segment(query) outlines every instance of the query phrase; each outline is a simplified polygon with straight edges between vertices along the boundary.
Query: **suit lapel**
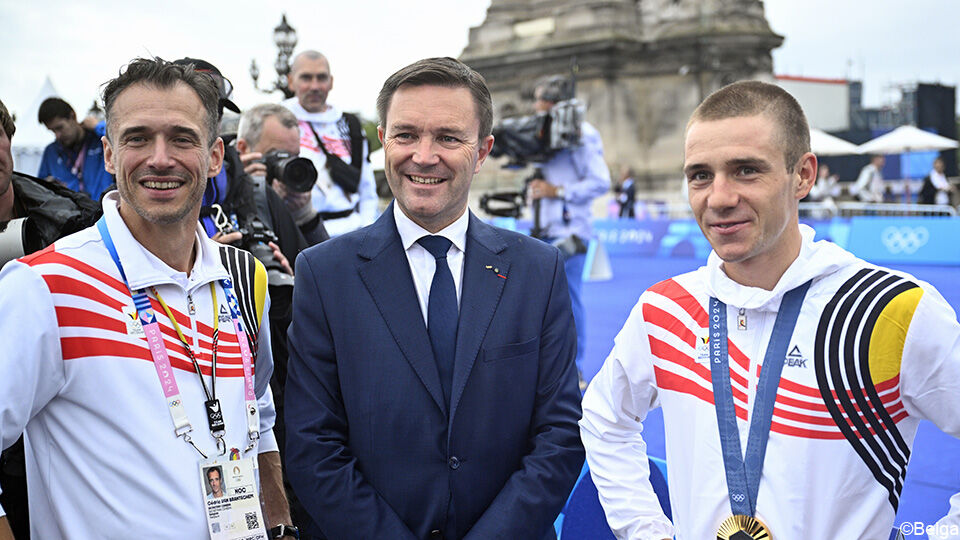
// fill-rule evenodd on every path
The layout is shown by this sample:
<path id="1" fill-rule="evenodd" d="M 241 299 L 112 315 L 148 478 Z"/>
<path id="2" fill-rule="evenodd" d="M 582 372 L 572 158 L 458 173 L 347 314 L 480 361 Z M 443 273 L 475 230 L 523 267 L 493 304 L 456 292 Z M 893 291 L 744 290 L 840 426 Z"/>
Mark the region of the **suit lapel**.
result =
<path id="1" fill-rule="evenodd" d="M 499 303 L 506 279 L 501 276 L 509 276 L 509 260 L 499 255 L 507 246 L 493 227 L 482 222 L 471 213 L 468 228 L 461 289 L 460 311 L 452 389 L 453 393 L 449 419 L 452 420 L 479 352 L 480 347 Z"/>
<path id="2" fill-rule="evenodd" d="M 375 223 L 369 227 L 358 252 L 359 256 L 367 260 L 359 264 L 360 277 L 374 300 L 391 333 L 405 357 L 441 410 L 446 411 L 438 373 L 407 259 L 395 224 L 392 204 Z"/>

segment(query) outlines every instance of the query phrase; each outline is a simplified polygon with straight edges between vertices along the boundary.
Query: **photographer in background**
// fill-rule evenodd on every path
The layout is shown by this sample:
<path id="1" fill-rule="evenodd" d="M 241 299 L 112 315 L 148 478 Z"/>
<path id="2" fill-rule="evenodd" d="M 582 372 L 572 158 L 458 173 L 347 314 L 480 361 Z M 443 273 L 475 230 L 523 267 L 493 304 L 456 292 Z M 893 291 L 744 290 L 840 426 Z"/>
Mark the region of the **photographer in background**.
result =
<path id="1" fill-rule="evenodd" d="M 281 197 L 285 207 L 266 211 L 259 207 L 260 215 L 289 214 L 310 246 L 329 238 L 321 216 L 311 203 L 311 192 L 317 177 L 316 168 L 310 160 L 300 157 L 300 132 L 297 119 L 287 108 L 277 104 L 261 104 L 248 109 L 241 116 L 236 144 L 245 174 L 252 180 L 258 206 L 276 207 Z M 273 344 L 282 343 L 282 349 L 274 347 L 275 370 L 271 383 L 277 409 L 277 417 L 274 429 L 281 455 L 285 457 L 286 444 L 284 410 L 284 389 L 287 371 L 287 329 L 290 323 L 290 297 L 292 286 L 284 289 L 285 312 L 275 321 L 271 317 L 271 327 L 283 333 L 274 337 Z M 294 523 L 305 523 L 306 513 L 284 474 L 284 482 Z M 282 229 L 275 228 L 279 237 L 286 232 L 289 224 Z M 305 532 L 300 538 L 309 538 Z"/>
<path id="2" fill-rule="evenodd" d="M 584 310 L 581 298 L 582 275 L 588 241 L 592 238 L 591 211 L 592 201 L 609 190 L 611 182 L 609 170 L 603 158 L 603 147 L 599 132 L 585 121 L 580 124 L 581 135 L 579 145 L 559 150 L 537 169 L 542 174 L 529 183 L 527 200 L 532 204 L 534 220 L 539 226 L 536 236 L 559 247 L 565 256 L 565 268 L 577 332 L 577 352 L 576 361 L 583 389 L 582 366 L 585 344 L 585 325 Z M 559 76 L 553 76 L 538 81 L 534 93 L 534 109 L 539 113 L 548 111 L 560 102 L 574 98 L 572 80 Z"/>
<path id="3" fill-rule="evenodd" d="M 236 145 L 246 173 L 251 176 L 257 191 L 268 185 L 280 196 L 309 245 L 313 245 L 329 238 L 321 216 L 311 203 L 311 191 L 318 174 L 312 162 L 300 156 L 300 133 L 296 117 L 285 107 L 275 104 L 262 104 L 249 109 L 241 117 Z"/>

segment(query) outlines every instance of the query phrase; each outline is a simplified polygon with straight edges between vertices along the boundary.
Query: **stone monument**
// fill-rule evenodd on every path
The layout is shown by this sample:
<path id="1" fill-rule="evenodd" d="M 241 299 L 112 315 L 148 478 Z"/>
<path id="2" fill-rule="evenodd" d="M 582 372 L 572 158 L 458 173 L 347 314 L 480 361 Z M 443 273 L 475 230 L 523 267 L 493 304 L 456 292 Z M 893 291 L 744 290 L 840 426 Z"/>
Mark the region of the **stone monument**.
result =
<path id="1" fill-rule="evenodd" d="M 761 0 L 491 0 L 484 23 L 470 30 L 469 42 L 460 59 L 484 75 L 492 92 L 496 117 L 531 113 L 532 84 L 543 75 L 574 73 L 578 98 L 587 103 L 586 119 L 600 131 L 605 145 L 605 156 L 615 182 L 624 166 L 633 167 L 640 191 L 679 194 L 682 163 L 682 141 L 686 121 L 699 102 L 711 92 L 733 81 L 751 78 L 772 80 L 772 50 L 784 40 L 768 27 Z M 479 189 L 504 188 L 507 176 L 488 165 L 478 182 Z"/>

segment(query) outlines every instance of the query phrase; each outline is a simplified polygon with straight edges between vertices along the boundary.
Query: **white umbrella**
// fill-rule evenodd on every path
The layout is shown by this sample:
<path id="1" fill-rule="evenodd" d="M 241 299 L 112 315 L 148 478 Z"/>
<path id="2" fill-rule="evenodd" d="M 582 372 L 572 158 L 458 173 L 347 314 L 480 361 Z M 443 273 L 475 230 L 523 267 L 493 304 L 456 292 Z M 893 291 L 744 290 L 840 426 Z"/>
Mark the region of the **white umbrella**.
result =
<path id="1" fill-rule="evenodd" d="M 810 135 L 811 151 L 818 156 L 827 156 L 856 154 L 860 153 L 856 145 L 838 137 L 829 134 L 816 128 L 810 128 Z"/>
<path id="2" fill-rule="evenodd" d="M 907 152 L 955 149 L 959 146 L 957 141 L 938 135 L 924 131 L 913 126 L 901 126 L 888 133 L 882 135 L 859 146 L 859 151 L 864 154 L 895 154 Z"/>

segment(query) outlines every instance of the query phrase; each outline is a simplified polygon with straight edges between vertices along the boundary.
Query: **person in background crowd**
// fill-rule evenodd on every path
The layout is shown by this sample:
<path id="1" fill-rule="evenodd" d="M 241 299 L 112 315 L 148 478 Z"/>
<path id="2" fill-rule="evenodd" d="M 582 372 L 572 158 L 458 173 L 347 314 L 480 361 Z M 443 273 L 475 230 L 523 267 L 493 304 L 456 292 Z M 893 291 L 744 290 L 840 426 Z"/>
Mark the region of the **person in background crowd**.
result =
<path id="1" fill-rule="evenodd" d="M 828 165 L 824 163 L 818 163 L 818 176 L 816 181 L 808 195 L 802 202 L 820 202 L 823 206 L 823 210 L 814 212 L 811 217 L 822 219 L 828 218 L 837 214 L 838 210 L 836 203 L 836 198 L 840 196 L 841 191 L 838 175 L 832 174 Z"/>
<path id="2" fill-rule="evenodd" d="M 919 421 L 930 420 L 946 433 L 960 437 L 960 328 L 954 311 L 935 289 L 911 276 L 867 263 L 828 241 L 814 242 L 814 230 L 798 221 L 798 201 L 810 191 L 817 173 L 817 157 L 811 153 L 807 120 L 797 101 L 779 86 L 747 80 L 720 88 L 696 109 L 686 128 L 684 165 L 694 217 L 713 248 L 705 267 L 658 283 L 645 291 L 615 340 L 614 348 L 584 395 L 581 431 L 589 464 L 608 522 L 619 539 L 776 538 L 889 539 Z M 651 486 L 642 429 L 649 410 L 662 406 L 673 522 L 667 519 Z M 942 531 L 960 525 L 960 494 L 954 497 Z"/>
<path id="3" fill-rule="evenodd" d="M 539 214 L 540 238 L 559 246 L 565 257 L 565 269 L 576 326 L 577 342 L 576 364 L 583 387 L 582 365 L 586 341 L 586 323 L 582 297 L 582 277 L 588 243 L 593 236 L 591 221 L 593 200 L 607 192 L 611 184 L 610 172 L 603 158 L 603 147 L 600 135 L 592 125 L 584 121 L 581 126 L 581 140 L 577 146 L 560 150 L 538 168 L 543 177 L 531 180 L 528 189 L 533 214 Z M 558 75 L 538 80 L 534 93 L 534 109 L 538 112 L 547 112 L 559 102 L 574 98 L 569 80 Z"/>
<path id="4" fill-rule="evenodd" d="M 872 203 L 879 203 L 884 201 L 885 188 L 883 176 L 881 171 L 885 163 L 885 157 L 882 155 L 872 155 L 868 164 L 862 168 L 857 180 L 851 190 L 851 194 L 858 197 L 861 202 Z"/>
<path id="5" fill-rule="evenodd" d="M 636 185 L 632 168 L 626 168 L 620 183 L 617 188 L 617 201 L 619 205 L 619 218 L 635 218 L 636 189 Z"/>
<path id="6" fill-rule="evenodd" d="M 94 200 L 98 200 L 102 194 L 113 182 L 113 176 L 105 170 L 103 151 L 100 139 L 103 134 L 84 127 L 78 120 L 74 110 L 66 101 L 52 96 L 41 103 L 38 113 L 38 121 L 46 126 L 57 138 L 44 149 L 37 176 L 41 178 L 52 177 L 72 190 L 86 193 Z"/>
<path id="7" fill-rule="evenodd" d="M 237 149 L 240 153 L 240 160 L 245 163 L 245 173 L 254 179 L 255 189 L 275 190 L 283 199 L 310 245 L 314 245 L 328 239 L 323 221 L 310 202 L 311 192 L 300 193 L 287 189 L 280 180 L 274 178 L 267 188 L 267 169 L 263 156 L 275 151 L 287 152 L 291 157 L 300 153 L 300 134 L 297 120 L 289 110 L 279 104 L 261 104 L 248 109 L 241 116 L 238 133 Z M 275 316 L 271 310 L 271 328 L 276 329 L 273 336 L 275 372 L 271 382 L 278 415 L 274 430 L 278 438 L 281 456 L 285 456 L 286 431 L 285 427 L 284 392 L 288 369 L 287 330 L 290 325 L 292 290 L 277 291 L 285 300 L 286 308 Z M 286 487 L 292 515 L 295 523 L 304 523 L 307 515 L 285 476 L 284 481 Z M 312 538 L 308 532 L 302 531 L 301 540 Z"/>
<path id="8" fill-rule="evenodd" d="M 272 371 L 265 270 L 249 253 L 210 241 L 197 224 L 206 179 L 217 175 L 223 160 L 223 141 L 217 136 L 218 92 L 208 76 L 158 59 L 136 59 L 103 87 L 108 134 L 101 140 L 107 168 L 117 178 L 118 190 L 103 197 L 103 216 L 96 225 L 57 241 L 53 246 L 6 265 L 0 273 L 0 310 L 18 315 L 0 325 L 0 339 L 6 344 L 0 357 L 0 443 L 4 448 L 26 431 L 32 537 L 37 538 L 208 538 L 213 524 L 206 505 L 201 468 L 234 457 L 249 471 L 258 470 L 265 520 L 259 519 L 259 501 L 253 501 L 255 530 L 276 526 L 270 537 L 283 533 L 290 521 L 282 485 L 280 460 L 272 430 L 274 410 L 268 382 Z M 0 539 L 12 538 L 5 518 L 0 518 Z"/>
<path id="9" fill-rule="evenodd" d="M 933 168 L 924 180 L 919 195 L 918 202 L 921 204 L 927 204 L 950 205 L 950 197 L 954 189 L 948 181 L 944 172 L 945 166 L 943 159 L 938 157 L 933 164 Z"/>
<path id="10" fill-rule="evenodd" d="M 282 103 L 294 113 L 300 123 L 300 135 L 301 155 L 313 161 L 318 172 L 318 178 L 312 194 L 312 205 L 319 213 L 330 236 L 337 236 L 373 223 L 377 216 L 378 199 L 373 171 L 368 159 L 369 147 L 358 118 L 327 103 L 327 97 L 333 86 L 333 78 L 327 58 L 317 51 L 308 50 L 295 55 L 288 78 L 289 86 L 296 95 Z"/>
<path id="11" fill-rule="evenodd" d="M 574 359 L 575 337 L 561 255 L 555 247 L 486 224 L 467 210 L 468 188 L 491 149 L 492 103 L 483 77 L 452 57 L 417 61 L 388 77 L 378 97 L 379 131 L 386 153 L 386 175 L 396 199 L 374 224 L 306 250 L 298 260 L 293 322 L 290 329 L 290 369 L 286 387 L 287 463 L 291 483 L 321 532 L 327 539 L 542 539 L 554 536 L 553 525 L 581 469 L 583 455 L 576 428 L 579 406 Z"/>
<path id="12" fill-rule="evenodd" d="M 297 119 L 288 109 L 276 104 L 262 104 L 247 110 L 241 117 L 236 145 L 240 158 L 244 165 L 244 172 L 251 176 L 258 188 L 269 180 L 269 185 L 283 200 L 309 246 L 314 245 L 330 238 L 319 212 L 311 204 L 311 191 L 300 193 L 289 188 L 278 178 L 267 179 L 267 166 L 263 157 L 274 152 L 283 152 L 290 156 L 298 156 L 300 152 L 300 131 Z"/>

